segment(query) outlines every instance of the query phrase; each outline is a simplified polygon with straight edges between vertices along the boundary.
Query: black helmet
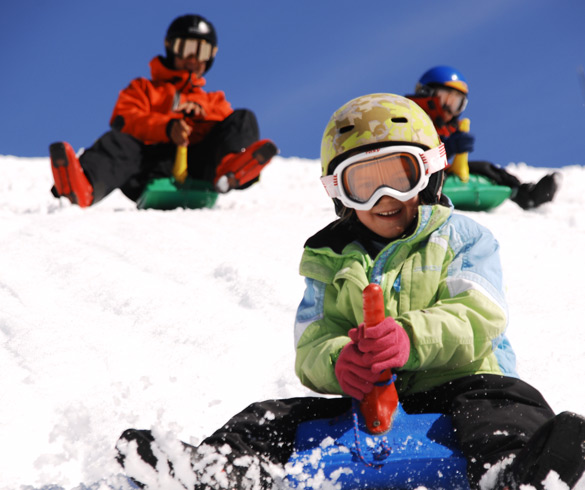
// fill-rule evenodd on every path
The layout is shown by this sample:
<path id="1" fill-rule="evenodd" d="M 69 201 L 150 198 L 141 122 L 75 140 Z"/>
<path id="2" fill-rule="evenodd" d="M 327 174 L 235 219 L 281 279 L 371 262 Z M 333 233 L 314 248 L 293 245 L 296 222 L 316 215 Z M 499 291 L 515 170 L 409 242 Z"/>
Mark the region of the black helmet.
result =
<path id="1" fill-rule="evenodd" d="M 209 70 L 213 63 L 217 49 L 217 35 L 214 27 L 210 22 L 200 15 L 189 14 L 178 17 L 170 24 L 165 37 L 165 46 L 167 63 L 172 66 L 175 54 L 173 52 L 173 43 L 176 38 L 189 39 L 198 39 L 207 41 L 211 46 L 212 50 L 209 58 L 206 62 L 205 72 Z"/>

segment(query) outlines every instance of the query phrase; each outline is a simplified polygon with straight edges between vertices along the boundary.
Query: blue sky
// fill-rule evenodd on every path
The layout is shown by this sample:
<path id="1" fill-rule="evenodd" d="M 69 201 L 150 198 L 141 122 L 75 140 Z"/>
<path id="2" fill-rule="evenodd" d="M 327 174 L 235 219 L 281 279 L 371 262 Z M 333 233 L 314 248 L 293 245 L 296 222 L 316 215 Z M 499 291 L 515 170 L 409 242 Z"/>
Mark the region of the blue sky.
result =
<path id="1" fill-rule="evenodd" d="M 351 98 L 373 92 L 411 93 L 418 78 L 430 67 L 444 63 L 458 68 L 470 82 L 470 102 L 465 115 L 471 119 L 471 132 L 477 137 L 473 158 L 489 160 L 502 165 L 521 161 L 533 166 L 585 165 L 585 97 L 578 73 L 585 64 L 585 3 L 580 0 L 416 0 L 412 1 L 374 0 L 359 2 L 344 0 L 214 0 L 200 1 L 102 0 L 95 2 L 83 0 L 23 0 L 3 3 L 0 19 L 0 61 L 4 71 L 0 81 L 0 155 L 47 156 L 49 143 L 66 139 L 77 149 L 90 146 L 106 130 L 119 91 L 134 77 L 149 76 L 148 62 L 163 51 L 163 37 L 170 22 L 178 15 L 197 12 L 213 22 L 219 34 L 219 51 L 214 65 L 207 75 L 207 90 L 223 90 L 234 107 L 246 107 L 256 112 L 263 137 L 274 139 L 284 157 L 318 158 L 322 132 L 332 112 Z"/>

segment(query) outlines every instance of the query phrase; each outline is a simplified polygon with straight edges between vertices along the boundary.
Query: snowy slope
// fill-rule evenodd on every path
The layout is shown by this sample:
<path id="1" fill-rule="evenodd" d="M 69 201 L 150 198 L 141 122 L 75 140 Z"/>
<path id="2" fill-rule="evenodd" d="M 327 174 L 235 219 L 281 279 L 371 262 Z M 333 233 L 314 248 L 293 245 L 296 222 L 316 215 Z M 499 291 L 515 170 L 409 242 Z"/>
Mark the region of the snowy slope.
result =
<path id="1" fill-rule="evenodd" d="M 52 182 L 48 159 L 0 158 L 0 490 L 55 485 L 67 489 L 83 485 L 106 489 L 119 472 L 113 449 L 120 432 L 129 427 L 154 428 L 195 444 L 252 401 L 268 398 L 309 395 L 293 375 L 293 317 L 305 287 L 297 269 L 304 241 L 335 217 L 332 206 L 319 181 L 319 165 L 316 161 L 276 158 L 265 172 L 261 183 L 246 191 L 221 196 L 214 210 L 140 211 L 118 192 L 86 211 L 54 199 L 49 192 Z M 500 241 L 511 315 L 509 336 L 517 352 L 521 376 L 541 390 L 556 411 L 569 410 L 585 413 L 585 331 L 583 316 L 585 228 L 585 167 L 564 167 L 562 188 L 555 202 L 528 213 L 509 201 L 490 213 L 468 213 L 493 231 Z M 547 170 L 519 164 L 508 168 L 526 182 L 538 179 Z"/>

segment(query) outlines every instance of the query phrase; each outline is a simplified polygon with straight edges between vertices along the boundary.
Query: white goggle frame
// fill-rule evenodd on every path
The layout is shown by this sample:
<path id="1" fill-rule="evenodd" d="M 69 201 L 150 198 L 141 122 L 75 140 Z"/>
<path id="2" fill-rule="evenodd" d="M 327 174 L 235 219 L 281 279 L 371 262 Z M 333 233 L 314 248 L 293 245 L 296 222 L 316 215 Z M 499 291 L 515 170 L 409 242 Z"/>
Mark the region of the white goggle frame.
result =
<path id="1" fill-rule="evenodd" d="M 391 146 L 384 147 L 357 154 L 341 162 L 335 169 L 332 175 L 322 176 L 321 180 L 330 198 L 339 199 L 346 207 L 358 210 L 370 210 L 382 196 L 389 196 L 404 202 L 414 197 L 428 185 L 430 175 L 445 169 L 450 165 L 447 159 L 444 143 L 435 148 L 425 151 L 418 147 L 409 145 Z M 375 156 L 381 157 L 393 153 L 408 153 L 414 156 L 419 165 L 420 171 L 420 179 L 411 190 L 404 192 L 394 189 L 386 185 L 382 185 L 374 191 L 370 198 L 364 202 L 355 201 L 346 192 L 343 185 L 340 185 L 343 171 L 354 163 L 369 159 Z"/>

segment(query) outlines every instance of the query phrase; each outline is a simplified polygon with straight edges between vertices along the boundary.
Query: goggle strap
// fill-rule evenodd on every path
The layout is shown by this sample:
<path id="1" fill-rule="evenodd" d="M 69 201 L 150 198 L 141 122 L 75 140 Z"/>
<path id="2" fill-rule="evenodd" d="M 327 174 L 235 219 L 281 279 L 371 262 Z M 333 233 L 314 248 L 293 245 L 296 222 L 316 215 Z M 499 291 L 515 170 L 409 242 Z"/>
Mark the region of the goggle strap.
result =
<path id="1" fill-rule="evenodd" d="M 428 150 L 421 154 L 422 161 L 425 167 L 425 171 L 426 175 L 433 174 L 448 167 L 449 165 L 444 144 L 442 144 L 435 148 Z"/>
<path id="2" fill-rule="evenodd" d="M 330 198 L 339 198 L 340 194 L 338 184 L 338 180 L 336 175 L 329 175 L 321 177 L 321 181 L 326 191 Z"/>

